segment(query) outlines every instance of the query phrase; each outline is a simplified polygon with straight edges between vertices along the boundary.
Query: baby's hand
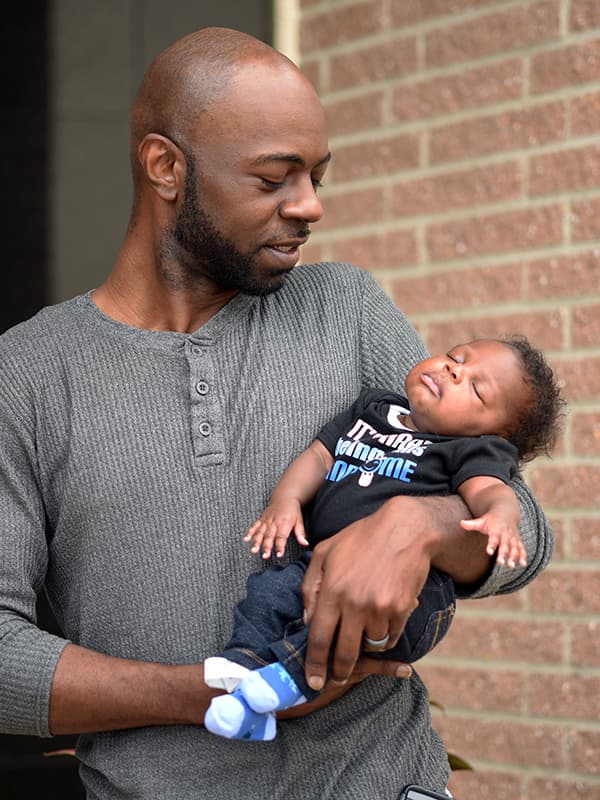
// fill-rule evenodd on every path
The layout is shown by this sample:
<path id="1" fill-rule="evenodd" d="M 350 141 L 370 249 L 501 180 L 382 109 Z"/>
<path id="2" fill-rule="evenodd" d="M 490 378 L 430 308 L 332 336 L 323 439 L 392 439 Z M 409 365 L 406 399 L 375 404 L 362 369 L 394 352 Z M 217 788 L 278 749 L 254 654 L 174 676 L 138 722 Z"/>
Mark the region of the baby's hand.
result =
<path id="1" fill-rule="evenodd" d="M 284 554 L 285 546 L 291 532 L 294 531 L 297 542 L 304 546 L 308 545 L 304 529 L 301 505 L 296 499 L 273 500 L 248 530 L 244 538 L 244 542 L 252 542 L 251 553 L 257 553 L 262 550 L 263 559 L 269 559 L 274 543 L 276 556 L 281 558 Z"/>
<path id="2" fill-rule="evenodd" d="M 512 569 L 518 564 L 524 567 L 527 563 L 527 554 L 523 543 L 516 525 L 509 523 L 504 519 L 489 513 L 475 519 L 461 520 L 461 526 L 466 530 L 478 531 L 488 536 L 488 544 L 485 551 L 492 556 L 497 549 L 497 564 L 505 565 Z"/>

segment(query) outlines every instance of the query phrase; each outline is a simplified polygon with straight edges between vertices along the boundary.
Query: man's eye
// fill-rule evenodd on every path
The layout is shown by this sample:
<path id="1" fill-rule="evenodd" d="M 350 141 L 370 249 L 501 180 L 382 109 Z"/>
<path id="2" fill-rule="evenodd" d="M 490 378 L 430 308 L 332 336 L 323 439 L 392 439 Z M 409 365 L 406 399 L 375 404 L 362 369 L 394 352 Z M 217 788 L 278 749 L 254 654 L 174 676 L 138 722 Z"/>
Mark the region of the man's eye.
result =
<path id="1" fill-rule="evenodd" d="M 271 189 L 275 190 L 280 188 L 283 186 L 283 182 L 279 182 L 270 180 L 266 178 L 262 177 L 261 180 L 265 186 Z"/>
<path id="2" fill-rule="evenodd" d="M 313 178 L 312 181 L 313 187 L 316 189 L 322 188 L 323 187 L 323 183 L 319 179 Z"/>

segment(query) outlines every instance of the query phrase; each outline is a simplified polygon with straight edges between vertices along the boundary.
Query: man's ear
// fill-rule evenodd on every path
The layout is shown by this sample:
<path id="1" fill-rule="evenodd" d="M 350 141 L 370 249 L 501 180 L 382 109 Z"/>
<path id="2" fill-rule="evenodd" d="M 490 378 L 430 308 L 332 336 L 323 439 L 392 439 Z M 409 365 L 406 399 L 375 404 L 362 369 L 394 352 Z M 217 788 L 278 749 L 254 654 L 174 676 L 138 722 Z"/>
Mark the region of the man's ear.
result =
<path id="1" fill-rule="evenodd" d="M 158 133 L 149 133 L 143 139 L 138 148 L 138 158 L 147 179 L 162 199 L 172 202 L 176 200 L 185 175 L 185 162 L 183 152 L 168 138 Z"/>

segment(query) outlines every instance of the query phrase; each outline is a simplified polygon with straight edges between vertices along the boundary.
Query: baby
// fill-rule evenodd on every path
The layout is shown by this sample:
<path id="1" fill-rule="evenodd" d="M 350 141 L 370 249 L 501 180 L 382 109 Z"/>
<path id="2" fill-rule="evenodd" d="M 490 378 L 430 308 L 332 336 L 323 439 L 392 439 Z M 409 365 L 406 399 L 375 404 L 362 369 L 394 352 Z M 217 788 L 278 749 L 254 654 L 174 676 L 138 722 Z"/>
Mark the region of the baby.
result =
<path id="1" fill-rule="evenodd" d="M 269 504 L 244 537 L 255 554 L 283 556 L 288 537 L 293 532 L 300 545 L 312 547 L 357 520 L 370 514 L 397 494 L 434 495 L 460 494 L 473 518 L 461 521 L 462 528 L 487 535 L 487 554 L 497 553 L 496 561 L 511 568 L 526 565 L 526 552 L 519 534 L 519 507 L 509 482 L 518 472 L 519 465 L 542 452 L 549 454 L 558 432 L 562 403 L 552 372 L 542 355 L 522 336 L 503 340 L 481 339 L 453 347 L 448 353 L 423 360 L 410 371 L 405 383 L 406 397 L 382 390 L 365 389 L 352 406 L 325 425 L 311 445 L 289 466 L 273 491 Z M 214 698 L 204 718 L 210 732 L 233 739 L 271 740 L 276 734 L 275 712 L 314 698 L 318 693 L 307 685 L 304 674 L 304 657 L 309 631 L 304 622 L 300 586 L 311 556 L 308 550 L 297 562 L 249 576 L 247 595 L 235 608 L 233 636 L 220 657 L 205 661 L 205 674 L 208 685 L 230 688 L 239 682 L 233 693 Z M 400 636 L 383 631 L 363 631 L 369 655 L 410 663 L 424 656 L 448 631 L 456 605 L 453 579 L 433 567 L 419 596 L 419 603 Z M 312 501 L 306 535 L 302 510 Z M 232 684 L 222 681 L 229 674 Z"/>

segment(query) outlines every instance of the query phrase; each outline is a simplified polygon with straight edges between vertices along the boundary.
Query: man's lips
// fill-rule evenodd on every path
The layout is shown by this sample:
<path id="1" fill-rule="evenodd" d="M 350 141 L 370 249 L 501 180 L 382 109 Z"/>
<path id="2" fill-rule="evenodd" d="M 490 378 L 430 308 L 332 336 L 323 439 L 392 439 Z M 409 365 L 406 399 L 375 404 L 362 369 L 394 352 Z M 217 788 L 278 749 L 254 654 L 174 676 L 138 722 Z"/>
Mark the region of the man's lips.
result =
<path id="1" fill-rule="evenodd" d="M 306 238 L 301 239 L 283 241 L 265 245 L 263 249 L 268 252 L 278 261 L 282 268 L 290 268 L 294 266 L 300 257 L 300 246 L 306 242 Z"/>
<path id="2" fill-rule="evenodd" d="M 426 373 L 422 373 L 420 376 L 421 381 L 431 392 L 434 396 L 439 397 L 441 396 L 441 391 L 440 386 L 436 380 L 433 377 Z"/>

